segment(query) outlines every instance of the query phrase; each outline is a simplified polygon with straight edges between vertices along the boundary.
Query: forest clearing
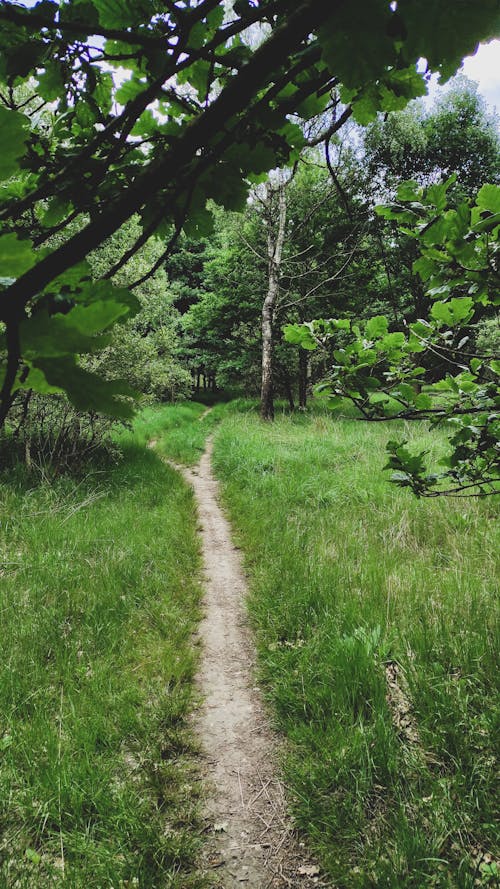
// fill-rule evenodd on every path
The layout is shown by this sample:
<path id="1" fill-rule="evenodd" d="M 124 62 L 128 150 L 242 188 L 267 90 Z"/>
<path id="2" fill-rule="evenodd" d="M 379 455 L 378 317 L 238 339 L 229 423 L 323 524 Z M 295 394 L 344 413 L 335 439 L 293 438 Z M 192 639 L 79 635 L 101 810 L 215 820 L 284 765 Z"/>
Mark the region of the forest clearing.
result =
<path id="1" fill-rule="evenodd" d="M 499 546 L 496 501 L 419 501 L 373 472 L 389 430 L 316 411 L 310 416 L 284 414 L 264 428 L 253 403 L 243 401 L 218 406 L 210 413 L 195 403 L 146 411 L 123 443 L 123 460 L 84 476 L 76 488 L 65 479 L 32 486 L 19 474 L 3 480 L 3 515 L 2 711 L 9 723 L 2 750 L 2 796 L 9 799 L 2 852 L 4 885 L 51 886 L 63 877 L 69 886 L 217 886 L 222 868 L 199 868 L 200 845 L 220 864 L 210 843 L 230 829 L 228 821 L 203 820 L 206 766 L 189 716 L 199 697 L 192 684 L 201 654 L 193 634 L 200 613 L 201 579 L 197 520 L 190 488 L 164 458 L 196 465 L 208 434 L 214 434 L 213 464 L 248 577 L 250 619 L 258 650 L 257 680 L 271 725 L 287 742 L 279 747 L 278 766 L 296 826 L 321 864 L 319 885 L 344 886 L 386 886 L 494 886 L 495 836 L 495 705 L 498 681 L 496 632 Z M 294 858 L 296 886 L 314 884 L 307 874 L 310 860 L 302 847 L 303 860 Z M 418 432 L 432 448 L 441 448 L 440 434 Z"/>
<path id="2" fill-rule="evenodd" d="M 493 889 L 500 886 L 499 776 L 500 403 L 500 0 L 79 0 L 0 0 L 0 889 Z"/>

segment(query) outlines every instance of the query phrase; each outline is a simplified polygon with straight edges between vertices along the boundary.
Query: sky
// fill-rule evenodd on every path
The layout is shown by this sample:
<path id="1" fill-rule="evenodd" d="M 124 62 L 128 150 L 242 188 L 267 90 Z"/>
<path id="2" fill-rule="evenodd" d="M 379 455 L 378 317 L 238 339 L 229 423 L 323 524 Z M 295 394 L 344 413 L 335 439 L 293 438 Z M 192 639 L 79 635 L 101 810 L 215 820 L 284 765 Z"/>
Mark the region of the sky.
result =
<path id="1" fill-rule="evenodd" d="M 500 116 L 500 40 L 494 40 L 487 44 L 480 45 L 475 55 L 466 57 L 462 67 L 458 73 L 463 73 L 470 79 L 478 83 L 480 93 L 485 99 L 491 110 L 496 109 Z M 433 77 L 430 87 L 429 94 L 430 100 L 434 100 L 446 86 L 441 87 L 437 82 L 437 78 Z"/>
<path id="2" fill-rule="evenodd" d="M 495 40 L 488 44 L 480 46 L 475 56 L 470 56 L 465 59 L 462 70 L 465 75 L 479 83 L 480 91 L 490 107 L 495 108 L 500 114 L 500 40 Z"/>

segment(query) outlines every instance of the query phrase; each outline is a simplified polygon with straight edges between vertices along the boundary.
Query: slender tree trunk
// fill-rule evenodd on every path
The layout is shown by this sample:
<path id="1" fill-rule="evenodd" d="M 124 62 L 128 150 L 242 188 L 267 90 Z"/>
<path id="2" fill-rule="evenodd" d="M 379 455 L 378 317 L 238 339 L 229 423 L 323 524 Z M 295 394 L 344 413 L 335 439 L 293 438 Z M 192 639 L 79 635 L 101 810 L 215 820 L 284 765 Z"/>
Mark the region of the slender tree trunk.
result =
<path id="1" fill-rule="evenodd" d="M 262 375 L 261 398 L 261 417 L 265 420 L 274 420 L 274 397 L 273 374 L 273 305 L 274 299 L 273 294 L 268 291 L 268 295 L 264 303 L 262 313 Z"/>
<path id="2" fill-rule="evenodd" d="M 267 243 L 268 265 L 268 288 L 262 311 L 262 375 L 261 398 L 261 418 L 265 420 L 274 420 L 274 366 L 273 358 L 274 349 L 273 336 L 274 314 L 279 291 L 280 271 L 285 233 L 286 217 L 286 206 L 285 185 L 281 180 L 277 188 L 268 185 L 268 204 L 271 215 L 273 210 L 273 193 L 278 195 L 278 217 L 276 222 L 271 216 L 268 219 L 268 236 Z"/>
<path id="3" fill-rule="evenodd" d="M 300 347 L 299 352 L 299 405 L 300 409 L 305 409 L 307 405 L 307 394 L 308 372 L 308 352 Z"/>
<path id="4" fill-rule="evenodd" d="M 286 373 L 284 382 L 284 386 L 286 395 L 289 405 L 290 410 L 292 413 L 295 409 L 295 406 L 293 392 L 290 377 L 288 373 Z"/>

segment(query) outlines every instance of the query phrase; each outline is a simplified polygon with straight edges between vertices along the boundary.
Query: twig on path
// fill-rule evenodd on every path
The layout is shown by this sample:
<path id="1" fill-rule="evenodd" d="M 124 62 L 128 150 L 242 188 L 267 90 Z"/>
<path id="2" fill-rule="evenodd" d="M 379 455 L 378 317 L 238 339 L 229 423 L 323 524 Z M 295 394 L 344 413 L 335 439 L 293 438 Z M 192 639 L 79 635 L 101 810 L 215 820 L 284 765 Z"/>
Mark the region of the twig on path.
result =
<path id="1" fill-rule="evenodd" d="M 264 784 L 256 795 L 248 804 L 248 808 L 251 809 L 253 806 L 258 800 L 266 790 L 269 785 L 270 784 L 272 779 L 268 779 L 268 781 Z"/>
<path id="2" fill-rule="evenodd" d="M 243 794 L 242 786 L 241 781 L 240 770 L 238 769 L 237 771 L 239 787 L 241 800 L 242 807 L 245 808 L 245 804 Z"/>

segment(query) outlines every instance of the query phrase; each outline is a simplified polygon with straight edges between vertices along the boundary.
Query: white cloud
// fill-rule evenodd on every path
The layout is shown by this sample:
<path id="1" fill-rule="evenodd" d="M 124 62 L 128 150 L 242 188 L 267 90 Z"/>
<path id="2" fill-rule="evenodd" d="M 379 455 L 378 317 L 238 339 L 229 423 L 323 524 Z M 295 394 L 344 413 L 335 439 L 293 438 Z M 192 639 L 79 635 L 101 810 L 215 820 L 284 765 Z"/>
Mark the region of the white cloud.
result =
<path id="1" fill-rule="evenodd" d="M 490 106 L 500 112 L 500 40 L 495 40 L 487 44 L 480 45 L 475 55 L 467 57 L 464 61 L 462 68 L 463 73 L 469 78 L 478 82 L 480 91 Z"/>
<path id="2" fill-rule="evenodd" d="M 462 65 L 458 70 L 456 74 L 462 74 L 478 84 L 478 92 L 485 100 L 490 110 L 498 112 L 497 120 L 500 128 L 500 40 L 495 40 L 487 44 L 481 44 L 474 55 L 466 57 Z M 453 81 L 440 85 L 438 81 L 438 75 L 432 75 L 428 84 L 428 94 L 423 100 L 426 107 L 431 107 L 440 96 L 446 93 Z M 421 60 L 423 66 L 425 69 L 425 60 Z"/>

